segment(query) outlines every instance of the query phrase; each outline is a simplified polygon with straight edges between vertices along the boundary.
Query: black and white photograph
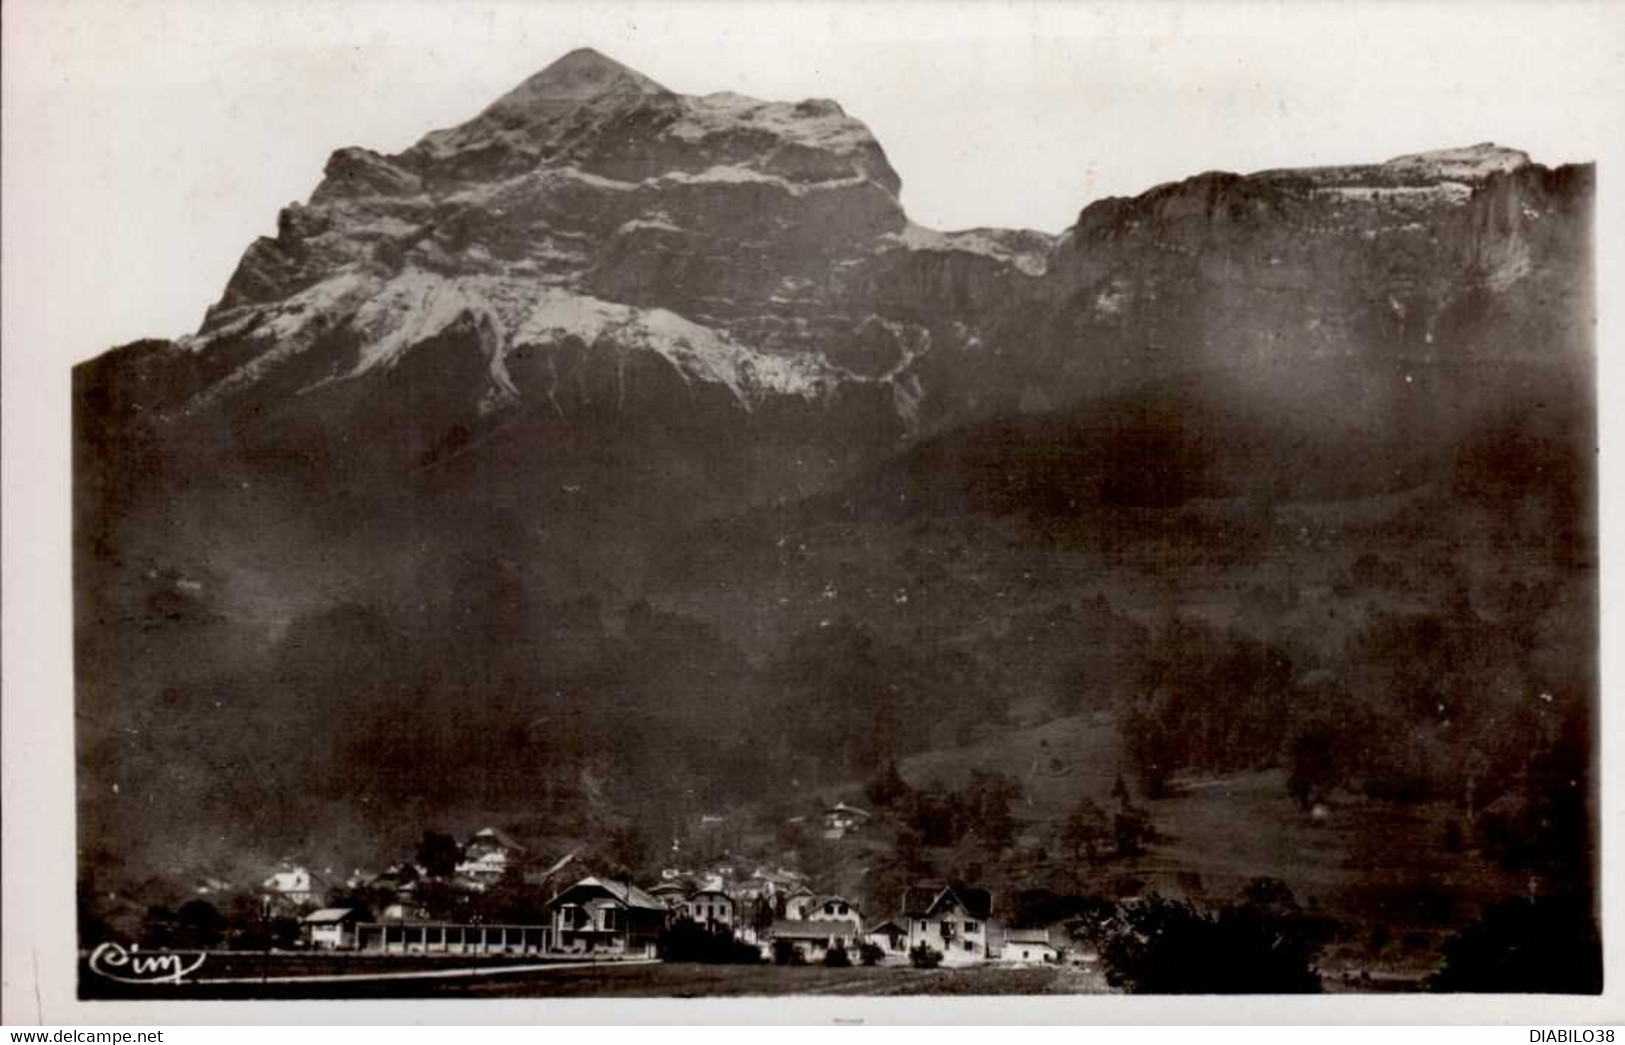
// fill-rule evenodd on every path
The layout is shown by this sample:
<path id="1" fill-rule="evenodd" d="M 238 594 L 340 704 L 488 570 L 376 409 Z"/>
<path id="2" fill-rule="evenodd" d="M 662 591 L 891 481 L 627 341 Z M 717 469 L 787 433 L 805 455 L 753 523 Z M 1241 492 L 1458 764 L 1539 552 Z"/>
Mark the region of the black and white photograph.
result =
<path id="1" fill-rule="evenodd" d="M 18 462 L 19 344 L 53 391 L 24 407 L 62 446 L 12 475 L 50 475 L 55 566 L 7 575 L 6 616 L 61 630 L 51 642 L 7 641 L 8 859 L 27 842 L 16 779 L 39 733 L 15 733 L 21 703 L 61 744 L 36 814 L 63 838 L 47 886 L 63 1006 L 182 1013 L 210 1003 L 528 1001 L 543 1022 L 582 999 L 719 999 L 987 999 L 1068 998 L 1073 1021 L 1120 996 L 1600 995 L 1604 988 L 1604 837 L 1599 339 L 1597 188 L 1616 141 L 1625 21 L 1586 5 L 978 5 L 37 3 L 7 11 L 6 306 L 30 297 L 7 336 L 7 457 Z M 8 967 L 8 1023 L 34 1021 L 41 956 L 27 988 Z M 57 658 L 55 684 L 38 688 L 26 658 Z"/>

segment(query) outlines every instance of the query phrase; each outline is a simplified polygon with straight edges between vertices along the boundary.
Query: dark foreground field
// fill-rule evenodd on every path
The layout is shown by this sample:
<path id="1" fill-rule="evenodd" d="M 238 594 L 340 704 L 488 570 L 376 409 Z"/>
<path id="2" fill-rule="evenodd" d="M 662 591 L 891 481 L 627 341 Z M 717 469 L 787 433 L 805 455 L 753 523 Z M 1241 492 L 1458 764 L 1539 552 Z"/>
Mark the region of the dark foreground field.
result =
<path id="1" fill-rule="evenodd" d="M 447 988 L 446 992 L 485 996 L 681 997 L 824 994 L 828 995 L 1003 995 L 1106 992 L 1105 980 L 1092 970 L 1064 967 L 943 969 L 921 970 L 906 967 L 848 968 L 707 965 L 681 963 L 612 968 L 562 970 L 512 978 L 506 977 Z"/>
<path id="2" fill-rule="evenodd" d="M 720 997 L 801 995 L 1005 995 L 1107 992 L 1104 979 L 1093 969 L 1073 967 L 991 968 L 917 970 L 909 967 L 845 968 L 648 963 L 607 963 L 587 968 L 570 962 L 549 968 L 513 964 L 511 972 L 495 964 L 481 963 L 480 974 L 414 979 L 368 978 L 373 969 L 358 970 L 354 980 L 316 982 L 270 978 L 263 982 L 123 985 L 81 973 L 81 995 L 87 999 L 162 1000 L 485 997 Z M 412 972 L 431 967 L 418 963 Z"/>

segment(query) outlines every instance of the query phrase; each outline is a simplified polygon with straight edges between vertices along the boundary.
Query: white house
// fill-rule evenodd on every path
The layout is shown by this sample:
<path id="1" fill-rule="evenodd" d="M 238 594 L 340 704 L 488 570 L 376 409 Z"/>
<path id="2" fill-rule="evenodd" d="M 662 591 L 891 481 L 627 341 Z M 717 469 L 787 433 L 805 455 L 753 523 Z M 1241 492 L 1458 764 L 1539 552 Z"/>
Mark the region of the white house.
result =
<path id="1" fill-rule="evenodd" d="M 308 946 L 318 949 L 350 949 L 356 945 L 356 928 L 361 919 L 358 911 L 348 908 L 322 908 L 306 916 L 301 922 Z"/>
<path id="2" fill-rule="evenodd" d="M 856 903 L 837 895 L 815 897 L 801 906 L 803 918 L 809 921 L 839 921 L 851 923 L 861 935 L 864 923 L 861 911 Z"/>
<path id="3" fill-rule="evenodd" d="M 683 881 L 665 880 L 647 890 L 650 895 L 661 902 L 669 911 L 686 913 L 686 902 L 691 886 Z"/>
<path id="4" fill-rule="evenodd" d="M 285 863 L 261 882 L 261 894 L 272 908 L 285 912 L 320 906 L 326 891 L 325 883 L 303 866 Z"/>
<path id="5" fill-rule="evenodd" d="M 812 891 L 804 885 L 797 884 L 785 893 L 785 906 L 786 918 L 793 920 L 806 920 L 816 898 Z"/>
<path id="6" fill-rule="evenodd" d="M 557 949 L 568 952 L 653 957 L 660 932 L 666 923 L 667 910 L 662 902 L 630 883 L 588 876 L 575 883 L 548 903 L 553 915 L 552 938 Z"/>
<path id="7" fill-rule="evenodd" d="M 691 921 L 715 930 L 726 929 L 731 931 L 738 920 L 735 901 L 720 888 L 712 886 L 695 891 L 685 901 L 684 912 Z"/>
<path id="8" fill-rule="evenodd" d="M 1000 962 L 1015 964 L 1038 964 L 1059 962 L 1061 957 L 1060 949 L 1051 943 L 1047 930 L 1008 930 L 1006 934 L 998 956 Z"/>
<path id="9" fill-rule="evenodd" d="M 526 850 L 510 837 L 493 827 L 487 827 L 475 833 L 464 848 L 464 860 L 456 866 L 456 873 L 481 884 L 488 885 L 498 881 L 509 868 L 521 859 Z"/>
<path id="10" fill-rule="evenodd" d="M 907 959 L 909 934 L 904 919 L 884 919 L 870 925 L 865 932 L 864 941 L 879 948 L 882 953 L 882 960 L 888 963 L 900 962 Z"/>
<path id="11" fill-rule="evenodd" d="M 858 831 L 870 821 L 871 813 L 843 802 L 839 802 L 824 812 L 824 837 L 830 839 L 839 839 L 850 833 Z"/>
<path id="12" fill-rule="evenodd" d="M 793 955 L 799 961 L 811 964 L 821 963 L 829 951 L 839 947 L 845 950 L 854 965 L 859 961 L 858 945 L 861 929 L 847 921 L 817 921 L 785 919 L 775 921 L 769 930 L 760 937 L 760 945 L 764 958 L 776 961 L 789 961 Z"/>
<path id="13" fill-rule="evenodd" d="M 922 944 L 942 953 L 942 965 L 968 965 L 986 963 L 996 954 L 990 940 L 996 927 L 991 916 L 991 894 L 983 888 L 950 886 L 928 891 L 912 887 L 905 896 L 905 911 L 902 920 L 907 922 L 909 950 Z"/>

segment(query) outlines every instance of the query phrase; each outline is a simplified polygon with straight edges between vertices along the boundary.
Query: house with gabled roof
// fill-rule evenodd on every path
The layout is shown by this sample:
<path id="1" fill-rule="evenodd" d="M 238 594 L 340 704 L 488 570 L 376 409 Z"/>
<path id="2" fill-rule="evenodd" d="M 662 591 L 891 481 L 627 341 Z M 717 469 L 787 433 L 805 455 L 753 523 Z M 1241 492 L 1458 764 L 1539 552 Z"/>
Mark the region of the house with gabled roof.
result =
<path id="1" fill-rule="evenodd" d="M 1061 957 L 1061 949 L 1052 942 L 1048 931 L 1043 929 L 1013 930 L 1006 931 L 997 956 L 999 961 L 1014 964 L 1031 964 L 1058 963 Z"/>
<path id="2" fill-rule="evenodd" d="M 858 961 L 858 944 L 862 929 L 846 921 L 819 921 L 788 919 L 778 919 L 759 938 L 759 944 L 764 958 L 782 963 L 797 961 L 812 964 L 823 962 L 829 951 L 839 948 L 845 950 L 853 962 Z"/>
<path id="3" fill-rule="evenodd" d="M 320 907 L 324 901 L 328 886 L 324 879 L 302 866 L 285 860 L 279 865 L 277 870 L 265 878 L 261 883 L 259 891 L 265 905 L 272 911 L 279 914 L 297 913 Z"/>
<path id="4" fill-rule="evenodd" d="M 797 920 L 802 920 L 806 919 L 817 897 L 810 888 L 803 884 L 797 884 L 782 894 L 784 898 L 786 918 Z"/>
<path id="5" fill-rule="evenodd" d="M 841 801 L 824 811 L 824 837 L 828 839 L 839 839 L 864 827 L 872 819 L 872 814 L 867 811 Z"/>
<path id="6" fill-rule="evenodd" d="M 659 936 L 667 918 L 667 908 L 661 901 L 631 883 L 589 875 L 565 889 L 547 904 L 552 913 L 554 948 L 563 952 L 631 957 L 654 957 Z"/>
<path id="7" fill-rule="evenodd" d="M 713 931 L 733 931 L 738 920 L 738 910 L 736 902 L 723 887 L 720 879 L 712 879 L 703 887 L 692 892 L 685 900 L 684 913 L 690 920 Z"/>
<path id="8" fill-rule="evenodd" d="M 355 947 L 357 927 L 364 920 L 362 912 L 353 908 L 321 908 L 304 917 L 301 922 L 301 927 L 307 946 L 324 950 L 347 949 Z"/>
<path id="9" fill-rule="evenodd" d="M 992 938 L 997 927 L 992 916 L 992 894 L 985 888 L 950 884 L 941 886 L 911 886 L 905 893 L 902 919 L 907 924 L 909 950 L 922 944 L 941 953 L 943 965 L 964 965 L 985 963 L 995 955 Z"/>
<path id="10" fill-rule="evenodd" d="M 865 931 L 864 941 L 879 948 L 882 954 L 882 962 L 899 962 L 907 960 L 909 945 L 909 934 L 906 920 L 902 918 L 886 918 L 869 924 Z"/>
<path id="11" fill-rule="evenodd" d="M 497 828 L 487 827 L 476 832 L 464 847 L 463 860 L 455 867 L 456 874 L 473 882 L 487 886 L 496 882 L 513 866 L 517 866 L 527 852 L 526 848 Z"/>
<path id="12" fill-rule="evenodd" d="M 685 880 L 665 880 L 651 887 L 647 892 L 662 903 L 670 911 L 675 913 L 683 911 L 687 898 L 693 886 Z"/>
<path id="13" fill-rule="evenodd" d="M 849 922 L 861 933 L 864 926 L 864 922 L 860 907 L 853 901 L 838 895 L 823 895 L 814 897 L 803 906 L 803 917 L 810 921 L 836 921 Z"/>

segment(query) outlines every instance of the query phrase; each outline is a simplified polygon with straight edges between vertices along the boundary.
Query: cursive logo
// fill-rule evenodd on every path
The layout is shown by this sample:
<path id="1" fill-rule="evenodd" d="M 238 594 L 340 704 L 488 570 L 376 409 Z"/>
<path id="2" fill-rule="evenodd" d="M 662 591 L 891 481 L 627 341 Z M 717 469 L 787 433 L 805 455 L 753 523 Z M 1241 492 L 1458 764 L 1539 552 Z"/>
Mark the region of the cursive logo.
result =
<path id="1" fill-rule="evenodd" d="M 163 953 L 142 955 L 137 944 L 127 950 L 120 944 L 107 942 L 98 945 L 89 958 L 89 969 L 98 975 L 117 982 L 135 984 L 160 983 L 179 983 L 188 975 L 203 965 L 207 955 L 199 953 L 189 965 L 186 958 L 179 954 Z"/>

